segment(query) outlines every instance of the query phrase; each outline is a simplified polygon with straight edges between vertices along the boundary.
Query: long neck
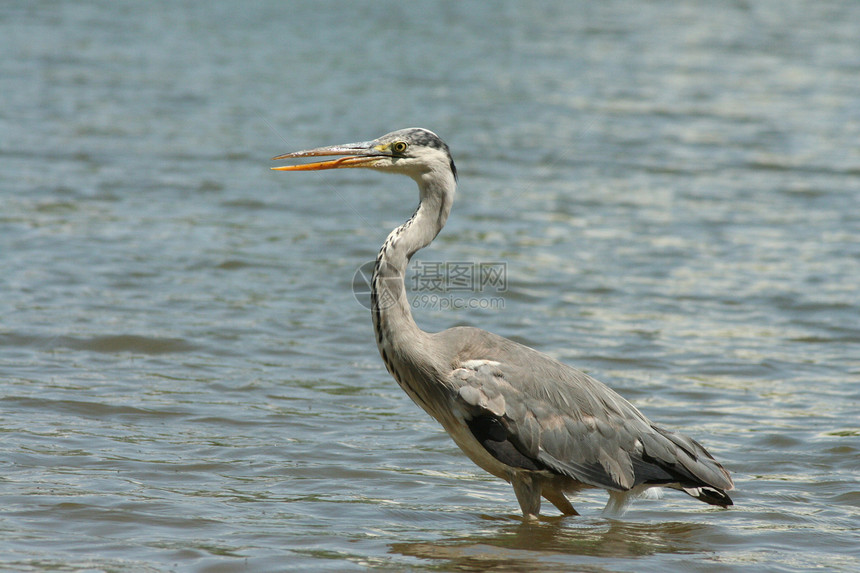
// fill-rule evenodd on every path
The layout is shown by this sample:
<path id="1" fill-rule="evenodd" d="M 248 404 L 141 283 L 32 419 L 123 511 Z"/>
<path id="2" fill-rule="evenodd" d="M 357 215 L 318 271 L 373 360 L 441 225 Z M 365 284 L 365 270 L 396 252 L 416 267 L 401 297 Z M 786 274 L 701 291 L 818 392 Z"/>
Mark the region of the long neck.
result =
<path id="1" fill-rule="evenodd" d="M 432 182 L 418 181 L 421 192 L 421 200 L 416 211 L 410 219 L 391 232 L 379 251 L 371 284 L 371 306 L 374 329 L 378 348 L 388 370 L 397 381 L 417 403 L 426 409 L 422 388 L 416 378 L 419 372 L 430 368 L 432 348 L 429 334 L 419 329 L 412 316 L 404 282 L 405 272 L 410 259 L 420 249 L 430 244 L 445 224 L 452 205 L 454 181 L 452 175 L 439 184 L 448 185 L 446 189 L 435 189 Z"/>

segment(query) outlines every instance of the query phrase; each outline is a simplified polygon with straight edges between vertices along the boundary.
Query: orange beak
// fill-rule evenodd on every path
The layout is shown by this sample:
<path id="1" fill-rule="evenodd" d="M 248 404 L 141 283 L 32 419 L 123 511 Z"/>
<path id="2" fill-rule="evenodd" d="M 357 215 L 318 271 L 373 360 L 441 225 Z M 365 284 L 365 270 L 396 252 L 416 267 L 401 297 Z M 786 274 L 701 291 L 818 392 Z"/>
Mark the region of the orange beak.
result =
<path id="1" fill-rule="evenodd" d="M 325 156 L 344 156 L 331 160 L 305 164 L 278 166 L 270 169 L 285 171 L 304 171 L 359 167 L 372 167 L 378 163 L 381 158 L 388 157 L 386 153 L 376 148 L 372 142 L 355 143 L 331 146 L 284 154 L 271 158 L 275 160 Z"/>

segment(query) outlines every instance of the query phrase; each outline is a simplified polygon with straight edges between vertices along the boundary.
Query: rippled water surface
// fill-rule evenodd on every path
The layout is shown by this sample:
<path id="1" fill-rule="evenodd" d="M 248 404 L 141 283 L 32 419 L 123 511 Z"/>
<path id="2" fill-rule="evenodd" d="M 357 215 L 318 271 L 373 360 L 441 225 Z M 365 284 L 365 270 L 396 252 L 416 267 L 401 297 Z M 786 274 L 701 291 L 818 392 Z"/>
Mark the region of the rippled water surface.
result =
<path id="1" fill-rule="evenodd" d="M 12 571 L 345 571 L 374 570 L 543 571 L 857 571 L 860 557 L 860 3 L 762 1 L 745 3 L 675 2 L 636 3 L 18 2 L 0 8 L 0 568 Z M 734 473 L 736 506 L 722 511 L 677 494 L 638 502 L 619 520 L 602 516 L 605 493 L 589 493 L 574 500 L 581 517 L 522 524 L 511 487 L 479 471 L 386 374 L 374 344 L 368 312 L 352 297 L 352 276 L 417 202 L 412 181 L 363 171 L 296 174 L 271 172 L 269 157 L 290 150 L 371 138 L 413 124 L 433 129 L 449 142 L 460 170 L 460 190 L 448 227 L 415 262 L 501 263 L 507 272 L 500 305 L 470 304 L 488 295 L 472 291 L 430 299 L 415 293 L 415 318 L 428 331 L 471 323 L 538 348 L 609 383 L 657 422 L 702 441 Z"/>

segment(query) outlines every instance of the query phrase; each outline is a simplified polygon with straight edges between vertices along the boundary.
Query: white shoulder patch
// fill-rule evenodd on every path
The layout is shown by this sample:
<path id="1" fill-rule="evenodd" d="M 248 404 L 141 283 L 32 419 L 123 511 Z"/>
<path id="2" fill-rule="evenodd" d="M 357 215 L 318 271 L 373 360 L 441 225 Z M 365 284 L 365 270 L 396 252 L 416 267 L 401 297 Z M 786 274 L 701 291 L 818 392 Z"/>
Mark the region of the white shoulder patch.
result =
<path id="1" fill-rule="evenodd" d="M 460 367 L 453 371 L 453 376 L 465 382 L 458 390 L 460 398 L 466 403 L 488 411 L 498 416 L 504 415 L 506 410 L 506 401 L 499 389 L 497 376 L 503 375 L 499 369 L 501 363 L 490 360 L 476 360 L 463 361 Z"/>
<path id="2" fill-rule="evenodd" d="M 496 361 L 483 359 L 473 359 L 462 362 L 452 373 L 454 377 L 463 380 L 470 380 L 475 376 L 502 376 L 501 363 Z"/>
<path id="3" fill-rule="evenodd" d="M 489 360 L 474 359 L 463 362 L 461 367 L 473 370 L 477 370 L 483 366 L 487 366 L 496 367 L 500 366 L 500 362 Z"/>

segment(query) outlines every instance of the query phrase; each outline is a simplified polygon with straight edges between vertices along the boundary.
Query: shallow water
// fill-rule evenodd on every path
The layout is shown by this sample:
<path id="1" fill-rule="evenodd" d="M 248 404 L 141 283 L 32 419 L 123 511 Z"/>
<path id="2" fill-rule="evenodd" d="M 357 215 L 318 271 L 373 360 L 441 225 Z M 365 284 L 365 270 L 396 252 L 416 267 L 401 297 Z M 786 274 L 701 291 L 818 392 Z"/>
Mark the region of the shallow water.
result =
<path id="1" fill-rule="evenodd" d="M 0 497 L 0 568 L 18 571 L 458 570 L 463 571 L 750 571 L 857 570 L 860 566 L 860 407 L 860 89 L 860 6 L 852 3 L 760 2 L 747 4 L 503 3 L 253 3 L 17 3 L 0 7 L 0 262 Z M 471 323 L 533 346 L 605 380 L 657 422 L 701 440 L 734 474 L 736 506 L 724 512 L 675 494 L 638 502 L 619 520 L 602 516 L 605 493 L 587 493 L 574 501 L 583 517 L 522 524 L 511 488 L 476 469 L 387 376 L 375 349 L 368 312 L 352 297 L 352 276 L 416 203 L 413 183 L 368 172 L 274 173 L 268 157 L 295 149 L 371 138 L 411 124 L 431 128 L 450 143 L 460 172 L 460 193 L 448 226 L 415 263 L 502 264 L 505 289 L 414 294 L 416 319 L 428 331 Z"/>

